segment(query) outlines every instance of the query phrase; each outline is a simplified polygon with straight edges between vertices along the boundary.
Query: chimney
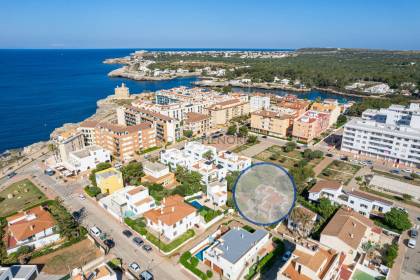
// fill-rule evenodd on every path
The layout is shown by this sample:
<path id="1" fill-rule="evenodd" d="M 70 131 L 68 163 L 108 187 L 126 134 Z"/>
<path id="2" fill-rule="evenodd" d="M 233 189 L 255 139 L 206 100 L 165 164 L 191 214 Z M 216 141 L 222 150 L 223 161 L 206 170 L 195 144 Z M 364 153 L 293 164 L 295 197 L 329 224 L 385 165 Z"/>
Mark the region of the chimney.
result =
<path id="1" fill-rule="evenodd" d="M 350 238 L 354 239 L 352 238 L 354 238 L 354 234 L 352 232 L 350 235 Z"/>
<path id="2" fill-rule="evenodd" d="M 172 212 L 175 212 L 175 207 L 172 207 Z"/>
<path id="3" fill-rule="evenodd" d="M 35 226 L 34 225 L 30 225 L 30 229 L 32 232 L 35 228 Z"/>

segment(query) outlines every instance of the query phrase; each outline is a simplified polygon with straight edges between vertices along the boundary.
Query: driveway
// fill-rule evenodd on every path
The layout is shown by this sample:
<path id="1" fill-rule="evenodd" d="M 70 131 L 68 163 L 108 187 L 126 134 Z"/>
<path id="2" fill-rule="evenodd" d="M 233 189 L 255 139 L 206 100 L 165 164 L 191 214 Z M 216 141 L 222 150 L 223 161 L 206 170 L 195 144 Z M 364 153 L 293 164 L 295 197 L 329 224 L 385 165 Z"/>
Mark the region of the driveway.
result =
<path id="1" fill-rule="evenodd" d="M 251 158 L 262 152 L 273 145 L 272 143 L 265 141 L 261 141 L 261 142 L 250 147 L 240 152 L 240 154 L 244 156 L 251 157 Z"/>

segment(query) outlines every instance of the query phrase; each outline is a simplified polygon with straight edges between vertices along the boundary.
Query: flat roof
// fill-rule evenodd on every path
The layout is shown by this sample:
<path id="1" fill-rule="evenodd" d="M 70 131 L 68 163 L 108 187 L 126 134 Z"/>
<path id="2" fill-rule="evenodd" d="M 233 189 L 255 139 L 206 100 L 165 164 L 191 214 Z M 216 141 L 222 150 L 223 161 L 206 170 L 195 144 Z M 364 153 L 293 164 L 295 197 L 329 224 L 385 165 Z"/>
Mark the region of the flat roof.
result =
<path id="1" fill-rule="evenodd" d="M 220 238 L 220 242 L 215 248 L 222 251 L 222 257 L 231 263 L 235 263 L 241 259 L 249 250 L 255 246 L 255 244 L 265 237 L 268 233 L 267 231 L 258 229 L 255 232 L 251 233 L 248 231 L 241 228 L 236 228 L 229 231 Z"/>

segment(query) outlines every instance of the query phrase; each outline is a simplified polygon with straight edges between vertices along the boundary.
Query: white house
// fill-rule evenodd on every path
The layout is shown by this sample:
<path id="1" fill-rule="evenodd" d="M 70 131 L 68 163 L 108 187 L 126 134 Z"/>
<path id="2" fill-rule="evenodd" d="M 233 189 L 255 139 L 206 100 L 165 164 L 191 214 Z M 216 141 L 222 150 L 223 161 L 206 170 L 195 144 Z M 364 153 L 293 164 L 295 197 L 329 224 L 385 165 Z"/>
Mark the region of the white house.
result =
<path id="1" fill-rule="evenodd" d="M 99 204 L 105 209 L 113 216 L 122 222 L 126 217 L 136 217 L 141 215 L 145 212 L 150 210 L 156 207 L 155 201 L 149 194 L 148 189 L 142 186 L 127 186 L 99 200 Z"/>
<path id="2" fill-rule="evenodd" d="M 69 153 L 67 161 L 63 163 L 69 170 L 79 172 L 83 172 L 87 170 L 95 168 L 97 164 L 104 162 L 109 162 L 111 159 L 111 152 L 96 145 L 95 145 L 91 146 L 87 146 L 80 150 L 71 152 Z"/>
<path id="3" fill-rule="evenodd" d="M 203 159 L 198 161 L 190 167 L 190 171 L 195 171 L 201 174 L 202 176 L 202 180 L 203 184 L 207 185 L 213 182 L 223 180 L 226 176 L 227 172 L 225 168 L 223 168 L 223 166 L 215 164 L 213 161 Z"/>
<path id="4" fill-rule="evenodd" d="M 249 268 L 268 253 L 272 247 L 272 246 L 268 231 L 258 229 L 252 233 L 241 228 L 233 228 L 223 235 L 206 250 L 203 253 L 203 257 L 204 263 L 211 267 L 215 273 L 221 274 L 228 279 L 236 280 L 241 278 L 248 273 Z"/>
<path id="5" fill-rule="evenodd" d="M 323 180 L 319 180 L 309 191 L 309 199 L 313 201 L 317 201 L 321 198 L 327 198 L 334 202 L 335 202 L 342 193 L 342 186 L 341 182 L 337 181 Z"/>
<path id="6" fill-rule="evenodd" d="M 9 267 L 1 267 L 0 265 L 0 280 L 33 280 L 37 278 L 38 276 L 38 270 L 37 265 L 13 265 Z"/>
<path id="7" fill-rule="evenodd" d="M 148 211 L 143 214 L 146 220 L 147 227 L 153 232 L 165 238 L 169 241 L 174 239 L 180 236 L 190 229 L 194 228 L 195 225 L 200 223 L 200 217 L 197 212 L 197 209 L 190 205 L 184 202 L 184 198 L 179 195 L 173 195 L 163 199 L 161 205 L 157 208 Z"/>
<path id="8" fill-rule="evenodd" d="M 29 246 L 37 249 L 53 243 L 60 239 L 60 235 L 55 231 L 56 223 L 51 214 L 40 206 L 38 206 L 26 211 L 18 213 L 7 218 L 7 225 L 5 231 L 6 235 L 5 238 L 6 242 L 5 243 L 8 254 L 15 252 L 22 246 Z"/>
<path id="9" fill-rule="evenodd" d="M 309 199 L 313 201 L 317 201 L 321 198 L 326 198 L 330 199 L 334 203 L 340 205 L 346 206 L 363 215 L 367 217 L 372 215 L 377 216 L 381 216 L 386 213 L 390 211 L 393 206 L 393 203 L 385 199 L 379 198 L 375 196 L 362 192 L 356 190 L 348 191 L 344 191 L 340 182 L 336 181 L 320 181 L 312 187 L 309 191 Z"/>
<path id="10" fill-rule="evenodd" d="M 226 204 L 227 200 L 227 182 L 228 181 L 225 180 L 221 181 L 216 181 L 208 184 L 207 187 L 207 198 L 209 198 L 213 204 L 217 205 L 218 206 L 223 206 Z"/>
<path id="11" fill-rule="evenodd" d="M 251 158 L 244 156 L 239 155 L 235 153 L 228 151 L 220 151 L 217 155 L 216 160 L 217 164 L 219 164 L 225 168 L 230 172 L 237 171 L 241 171 L 251 166 L 252 162 Z"/>

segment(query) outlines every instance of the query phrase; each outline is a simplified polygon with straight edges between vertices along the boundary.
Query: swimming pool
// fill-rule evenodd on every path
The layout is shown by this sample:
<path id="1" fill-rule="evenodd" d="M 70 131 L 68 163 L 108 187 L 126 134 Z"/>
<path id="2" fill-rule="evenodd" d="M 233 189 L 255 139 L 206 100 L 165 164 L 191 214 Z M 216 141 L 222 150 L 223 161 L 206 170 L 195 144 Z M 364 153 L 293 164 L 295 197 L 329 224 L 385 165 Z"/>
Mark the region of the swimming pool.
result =
<path id="1" fill-rule="evenodd" d="M 204 256 L 203 255 L 204 251 L 210 247 L 210 245 L 205 247 L 196 254 L 195 253 L 195 257 L 196 257 L 201 261 L 203 261 Z"/>
<path id="2" fill-rule="evenodd" d="M 195 200 L 189 203 L 194 207 L 199 210 L 201 210 L 204 206 L 200 204 L 197 200 Z"/>

